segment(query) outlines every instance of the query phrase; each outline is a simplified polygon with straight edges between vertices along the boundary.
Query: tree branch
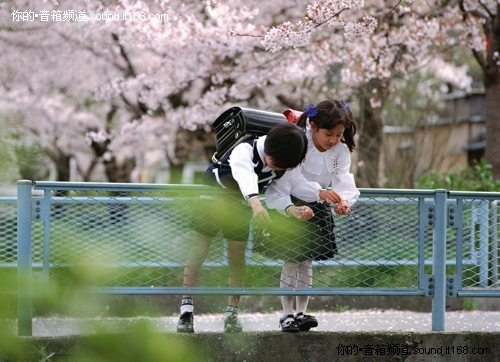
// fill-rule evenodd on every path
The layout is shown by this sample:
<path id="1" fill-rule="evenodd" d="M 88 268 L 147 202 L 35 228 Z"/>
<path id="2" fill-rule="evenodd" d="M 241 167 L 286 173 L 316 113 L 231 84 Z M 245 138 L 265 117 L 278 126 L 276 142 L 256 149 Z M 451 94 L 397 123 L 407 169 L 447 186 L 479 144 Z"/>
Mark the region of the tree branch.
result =
<path id="1" fill-rule="evenodd" d="M 477 61 L 484 72 L 487 69 L 488 65 L 486 60 L 482 52 L 476 51 L 475 49 L 471 49 L 474 56 Z"/>
<path id="2" fill-rule="evenodd" d="M 120 50 L 120 53 L 127 65 L 127 69 L 128 73 L 127 75 L 134 77 L 136 76 L 136 73 L 131 61 L 122 44 L 120 43 L 118 35 L 114 33 L 111 33 L 112 37 L 114 41 L 118 46 Z"/>
<path id="3" fill-rule="evenodd" d="M 495 16 L 489 9 L 482 1 L 479 1 L 480 4 L 483 8 L 488 14 L 490 17 L 491 18 L 493 19 Z"/>
<path id="4" fill-rule="evenodd" d="M 387 13 L 384 16 L 379 22 L 379 23 L 383 22 L 386 18 L 388 18 L 389 15 L 401 4 L 402 0 L 399 0 L 397 4 Z"/>

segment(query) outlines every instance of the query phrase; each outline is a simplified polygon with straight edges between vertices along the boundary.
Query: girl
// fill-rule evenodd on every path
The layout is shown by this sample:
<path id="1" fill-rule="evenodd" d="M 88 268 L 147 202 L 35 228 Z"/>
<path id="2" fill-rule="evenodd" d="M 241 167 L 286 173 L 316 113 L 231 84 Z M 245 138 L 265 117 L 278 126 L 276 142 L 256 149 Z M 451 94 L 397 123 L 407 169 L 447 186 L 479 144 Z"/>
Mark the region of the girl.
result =
<path id="1" fill-rule="evenodd" d="M 266 192 L 266 203 L 269 208 L 300 220 L 307 220 L 306 224 L 295 224 L 295 228 L 290 230 L 289 220 L 286 224 L 289 239 L 284 247 L 282 243 L 275 249 L 282 253 L 281 258 L 285 260 L 280 280 L 280 287 L 304 288 L 312 286 L 312 261 L 330 259 L 337 253 L 333 228 L 334 224 L 331 208 L 316 197 L 318 190 L 330 187 L 340 195 L 341 201 L 336 203 L 333 209 L 337 214 L 346 214 L 359 197 L 359 193 L 350 170 L 350 154 L 356 147 L 354 138 L 357 128 L 349 106 L 342 101 L 328 100 L 315 105 L 308 105 L 297 121 L 297 125 L 305 129 L 308 140 L 308 148 L 305 161 L 298 168 L 309 182 L 297 182 L 294 172 L 290 172 L 288 177 L 284 177 L 269 186 Z M 295 296 L 282 296 L 283 316 L 280 320 L 280 327 L 283 332 L 307 331 L 311 328 L 317 327 L 318 323 L 315 317 L 305 314 L 310 296 L 296 296 L 296 315 L 293 308 Z M 273 244 L 267 244 L 268 249 Z"/>

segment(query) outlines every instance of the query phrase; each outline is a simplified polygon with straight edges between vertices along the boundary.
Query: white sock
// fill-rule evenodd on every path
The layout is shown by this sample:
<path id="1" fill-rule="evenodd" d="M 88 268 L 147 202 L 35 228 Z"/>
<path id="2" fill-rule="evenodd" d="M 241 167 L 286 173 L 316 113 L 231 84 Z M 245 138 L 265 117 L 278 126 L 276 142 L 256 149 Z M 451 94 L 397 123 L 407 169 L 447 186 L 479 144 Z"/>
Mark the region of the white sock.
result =
<path id="1" fill-rule="evenodd" d="M 183 313 L 190 312 L 192 313 L 194 310 L 194 303 L 192 298 L 183 298 L 181 304 L 180 310 L 181 316 Z"/>
<path id="2" fill-rule="evenodd" d="M 234 314 L 238 314 L 238 308 L 237 306 L 233 306 L 229 305 L 226 310 L 225 313 L 225 319 L 229 317 Z"/>
<path id="3" fill-rule="evenodd" d="M 280 278 L 280 288 L 296 287 L 297 279 L 297 273 L 298 263 L 291 261 L 285 261 L 283 266 L 282 271 Z M 294 313 L 293 305 L 294 305 L 295 296 L 287 295 L 281 296 L 283 311 L 284 317 L 288 315 L 293 315 Z"/>

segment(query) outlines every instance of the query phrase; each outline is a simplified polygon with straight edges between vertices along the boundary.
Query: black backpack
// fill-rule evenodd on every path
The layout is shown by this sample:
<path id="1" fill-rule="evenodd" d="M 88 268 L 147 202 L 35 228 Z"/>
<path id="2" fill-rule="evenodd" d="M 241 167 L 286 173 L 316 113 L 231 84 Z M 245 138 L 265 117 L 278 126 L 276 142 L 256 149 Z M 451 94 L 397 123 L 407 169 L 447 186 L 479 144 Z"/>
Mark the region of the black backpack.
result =
<path id="1" fill-rule="evenodd" d="M 252 109 L 236 107 L 232 107 L 221 114 L 213 123 L 212 127 L 215 133 L 216 151 L 211 160 L 216 164 L 221 164 L 221 161 L 227 153 L 240 143 L 251 138 L 256 138 L 265 135 L 275 125 L 282 122 L 287 122 L 287 118 L 283 114 Z"/>

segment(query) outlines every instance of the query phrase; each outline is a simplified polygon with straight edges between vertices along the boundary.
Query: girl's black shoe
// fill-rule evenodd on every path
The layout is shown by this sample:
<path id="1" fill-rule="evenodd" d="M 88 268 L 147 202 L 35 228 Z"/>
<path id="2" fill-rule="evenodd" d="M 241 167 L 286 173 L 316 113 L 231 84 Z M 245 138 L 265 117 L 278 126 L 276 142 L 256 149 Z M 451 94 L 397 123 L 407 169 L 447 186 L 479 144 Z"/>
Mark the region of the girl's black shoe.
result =
<path id="1" fill-rule="evenodd" d="M 295 316 L 295 321 L 300 331 L 308 331 L 312 328 L 314 328 L 318 326 L 318 324 L 317 320 L 314 316 L 310 315 L 305 315 L 302 313 L 298 313 L 296 317 Z"/>
<path id="2" fill-rule="evenodd" d="M 289 332 L 293 333 L 298 332 L 300 331 L 299 327 L 296 322 L 293 314 L 292 314 L 282 317 L 279 322 L 280 326 L 282 332 Z"/>

